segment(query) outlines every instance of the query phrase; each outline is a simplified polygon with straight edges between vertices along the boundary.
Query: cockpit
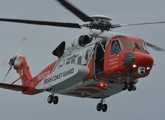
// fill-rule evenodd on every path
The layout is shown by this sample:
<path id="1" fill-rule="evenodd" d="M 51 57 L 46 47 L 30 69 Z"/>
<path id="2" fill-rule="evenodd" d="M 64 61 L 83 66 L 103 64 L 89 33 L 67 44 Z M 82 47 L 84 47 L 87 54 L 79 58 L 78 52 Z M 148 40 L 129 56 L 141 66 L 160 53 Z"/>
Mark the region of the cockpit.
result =
<path id="1" fill-rule="evenodd" d="M 149 53 L 147 46 L 145 42 L 141 40 L 138 40 L 134 41 L 136 40 L 126 39 L 117 39 L 112 41 L 110 55 L 116 54 L 120 52 L 122 50 L 139 50 Z"/>

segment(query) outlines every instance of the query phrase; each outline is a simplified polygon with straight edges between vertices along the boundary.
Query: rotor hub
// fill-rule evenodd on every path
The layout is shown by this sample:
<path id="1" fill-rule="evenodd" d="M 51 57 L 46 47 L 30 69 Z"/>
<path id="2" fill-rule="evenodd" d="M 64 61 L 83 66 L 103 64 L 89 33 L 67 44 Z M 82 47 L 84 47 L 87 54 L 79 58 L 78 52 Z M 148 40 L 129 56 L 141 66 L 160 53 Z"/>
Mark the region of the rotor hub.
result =
<path id="1" fill-rule="evenodd" d="M 95 21 L 97 21 L 99 23 L 104 23 L 105 22 L 106 23 L 111 21 L 112 19 L 107 16 L 103 15 L 93 15 L 91 18 Z"/>
<path id="2" fill-rule="evenodd" d="M 109 31 L 112 27 L 112 23 L 111 25 L 110 21 L 113 20 L 108 17 L 104 15 L 95 15 L 91 17 L 93 20 L 94 21 L 90 21 L 90 23 L 82 25 L 90 29 L 98 29 L 102 31 L 106 30 Z"/>

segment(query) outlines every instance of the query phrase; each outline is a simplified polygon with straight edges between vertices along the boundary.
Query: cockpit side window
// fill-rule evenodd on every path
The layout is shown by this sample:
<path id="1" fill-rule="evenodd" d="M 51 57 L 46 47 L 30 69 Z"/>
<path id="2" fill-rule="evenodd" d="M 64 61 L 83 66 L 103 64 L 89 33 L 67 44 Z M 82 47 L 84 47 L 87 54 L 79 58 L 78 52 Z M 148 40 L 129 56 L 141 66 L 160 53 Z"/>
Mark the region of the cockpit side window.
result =
<path id="1" fill-rule="evenodd" d="M 111 55 L 119 53 L 121 50 L 121 48 L 118 40 L 113 40 L 111 45 L 110 54 Z"/>

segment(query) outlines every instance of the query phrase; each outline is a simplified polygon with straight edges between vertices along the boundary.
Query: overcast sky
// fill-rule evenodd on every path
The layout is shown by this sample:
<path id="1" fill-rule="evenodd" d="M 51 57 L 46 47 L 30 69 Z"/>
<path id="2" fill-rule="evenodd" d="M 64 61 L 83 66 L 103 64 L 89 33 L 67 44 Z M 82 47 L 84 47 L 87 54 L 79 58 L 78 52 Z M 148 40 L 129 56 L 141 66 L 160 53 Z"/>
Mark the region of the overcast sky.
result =
<path id="1" fill-rule="evenodd" d="M 137 84 L 137 90 L 134 92 L 125 91 L 106 99 L 109 108 L 106 113 L 96 111 L 96 104 L 101 100 L 89 99 L 87 98 L 83 99 L 59 95 L 60 102 L 56 106 L 52 104 L 50 106 L 47 102 L 47 96 L 50 94 L 46 92 L 33 96 L 24 95 L 18 92 L 8 90 L 0 89 L 0 119 L 5 120 L 27 120 L 32 119 L 43 120 L 47 119 L 66 120 L 101 120 L 105 119 L 112 120 L 160 120 L 165 118 L 165 69 L 164 71 L 165 63 L 165 52 L 157 52 L 150 48 L 150 53 L 153 57 L 156 64 L 153 68 L 149 76 L 140 80 Z M 9 58 L 15 55 L 23 37 L 28 37 L 21 53 L 26 57 L 26 58 L 33 76 L 37 74 L 49 64 L 56 59 L 51 53 L 61 41 L 69 41 L 83 34 L 87 34 L 89 30 L 84 28 L 82 30 L 56 27 L 31 25 L 14 23 L 0 22 L 0 65 L 4 60 L 5 58 Z M 165 0 L 88 0 L 68 0 L 89 16 L 98 14 L 102 14 L 111 17 L 113 23 L 132 23 L 153 21 L 161 21 L 165 20 Z M 5 18 L 31 19 L 36 20 L 59 21 L 84 23 L 64 8 L 57 2 L 54 0 L 0 0 L 0 17 Z M 158 25 L 150 25 L 118 28 L 114 31 L 124 33 L 141 38 L 146 41 L 161 47 L 165 49 L 165 36 L 165 24 Z M 6 82 L 10 83 L 19 77 L 13 69 L 7 78 Z M 8 65 L 0 68 L 0 77 L 2 81 L 8 69 Z"/>

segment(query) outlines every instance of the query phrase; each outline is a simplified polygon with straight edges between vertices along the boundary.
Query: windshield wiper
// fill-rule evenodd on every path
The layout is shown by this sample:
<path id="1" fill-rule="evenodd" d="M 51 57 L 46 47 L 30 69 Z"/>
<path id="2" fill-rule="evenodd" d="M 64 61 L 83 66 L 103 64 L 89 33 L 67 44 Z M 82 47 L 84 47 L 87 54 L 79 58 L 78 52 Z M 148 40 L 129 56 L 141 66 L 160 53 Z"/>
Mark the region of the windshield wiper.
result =
<path id="1" fill-rule="evenodd" d="M 133 52 L 136 48 L 145 52 L 150 53 L 141 46 L 135 42 L 135 49 L 134 47 Z"/>

